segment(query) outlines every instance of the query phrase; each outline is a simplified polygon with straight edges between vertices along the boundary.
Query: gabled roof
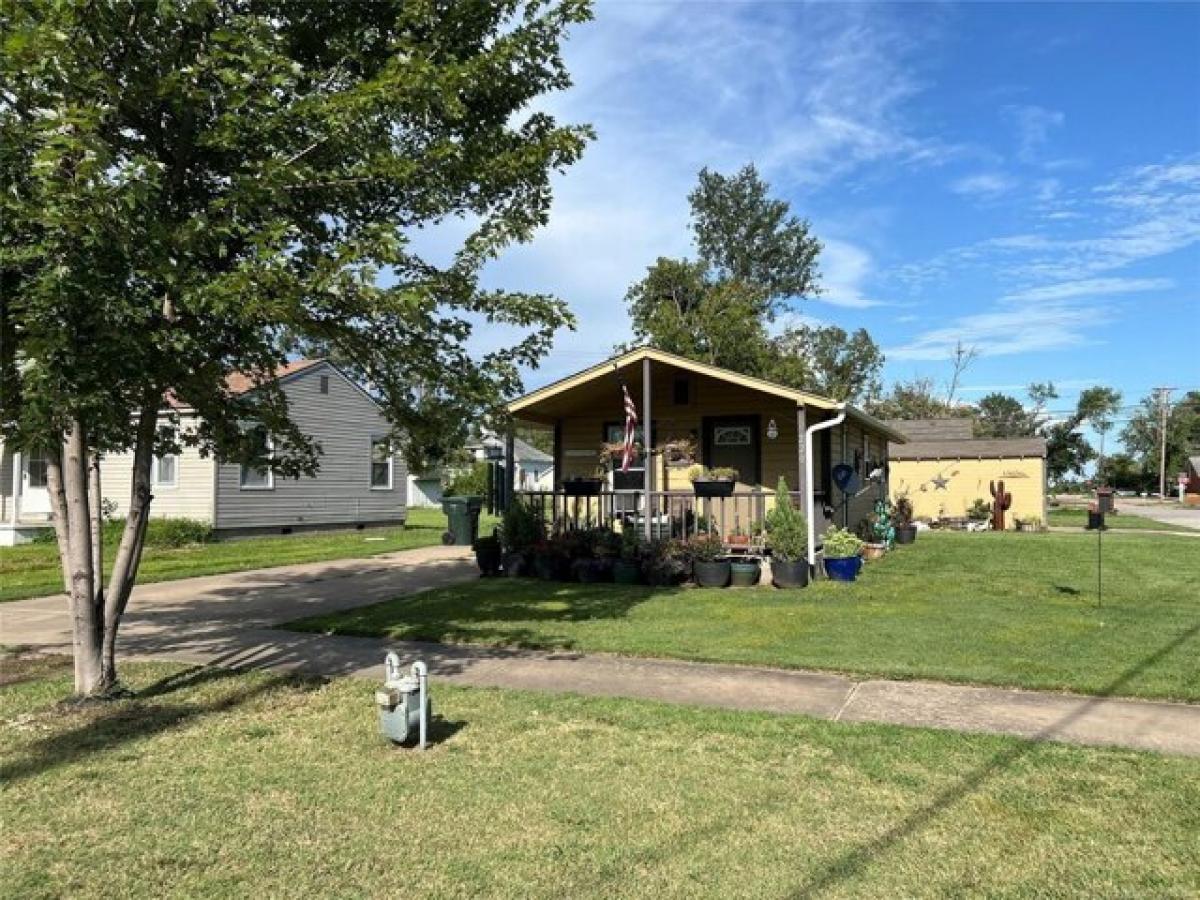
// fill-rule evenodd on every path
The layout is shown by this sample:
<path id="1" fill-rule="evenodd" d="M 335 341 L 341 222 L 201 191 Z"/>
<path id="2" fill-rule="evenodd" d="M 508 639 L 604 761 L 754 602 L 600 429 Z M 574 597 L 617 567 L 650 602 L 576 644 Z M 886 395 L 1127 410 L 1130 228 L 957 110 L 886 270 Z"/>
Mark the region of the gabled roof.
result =
<path id="1" fill-rule="evenodd" d="M 1039 437 L 1030 438 L 915 441 L 902 446 L 894 444 L 889 446 L 889 458 L 893 460 L 994 458 L 1046 457 L 1046 440 Z"/>
<path id="2" fill-rule="evenodd" d="M 269 377 L 264 378 L 243 372 L 231 372 L 226 377 L 226 386 L 233 395 L 244 395 L 269 382 L 287 380 L 301 373 L 320 366 L 326 366 L 345 380 L 378 406 L 380 402 L 336 365 L 323 358 L 293 360 L 277 367 Z M 169 391 L 164 397 L 165 404 L 176 410 L 190 410 L 191 406 L 182 401 Z"/>
<path id="3" fill-rule="evenodd" d="M 913 419 L 895 419 L 885 420 L 888 426 L 905 434 L 909 441 L 940 440 L 968 440 L 973 438 L 973 418 L 962 416 Z"/>
<path id="4" fill-rule="evenodd" d="M 516 416 L 540 402 L 602 378 L 611 378 L 613 373 L 647 359 L 673 368 L 686 370 L 762 393 L 773 395 L 804 406 L 827 411 L 846 411 L 847 416 L 882 433 L 892 441 L 903 442 L 906 436 L 881 421 L 856 408 L 829 398 L 700 362 L 650 347 L 639 347 L 531 392 L 509 403 L 507 408 L 510 413 Z"/>

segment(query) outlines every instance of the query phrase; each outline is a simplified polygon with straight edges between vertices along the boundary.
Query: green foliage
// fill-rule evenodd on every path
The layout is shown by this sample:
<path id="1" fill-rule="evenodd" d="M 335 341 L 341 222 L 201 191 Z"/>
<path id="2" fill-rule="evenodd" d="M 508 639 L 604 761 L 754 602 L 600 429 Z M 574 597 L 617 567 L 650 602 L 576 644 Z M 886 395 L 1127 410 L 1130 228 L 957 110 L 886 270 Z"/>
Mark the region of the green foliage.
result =
<path id="1" fill-rule="evenodd" d="M 782 477 L 778 480 L 774 507 L 767 513 L 766 520 L 768 541 L 773 557 L 785 562 L 793 562 L 806 558 L 808 547 L 807 523 L 804 514 L 793 505 L 786 479 Z"/>
<path id="2" fill-rule="evenodd" d="M 848 558 L 860 555 L 863 547 L 863 541 L 851 531 L 834 526 L 827 530 L 823 539 L 823 551 L 825 559 L 833 559 Z"/>
<path id="3" fill-rule="evenodd" d="M 974 521 L 985 521 L 991 517 L 992 511 L 992 505 L 982 498 L 977 498 L 967 510 L 967 517 Z"/>
<path id="4" fill-rule="evenodd" d="M 771 381 L 855 404 L 871 402 L 880 395 L 884 354 L 865 329 L 859 328 L 851 334 L 835 326 L 816 326 L 802 325 L 785 331 L 770 343 L 764 376 Z"/>
<path id="5" fill-rule="evenodd" d="M 698 465 L 688 467 L 687 474 L 690 481 L 711 481 L 715 480 L 736 481 L 740 474 L 737 470 L 730 467 L 718 467 L 708 468 Z"/>
<path id="6" fill-rule="evenodd" d="M 503 545 L 508 552 L 528 553 L 545 537 L 545 524 L 539 512 L 529 503 L 518 500 L 512 503 L 503 515 L 501 530 Z"/>
<path id="7" fill-rule="evenodd" d="M 899 496 L 894 505 L 894 522 L 899 527 L 907 526 L 912 523 L 914 512 L 913 504 L 907 496 Z"/>
<path id="8" fill-rule="evenodd" d="M 978 403 L 974 427 L 975 436 L 981 438 L 1008 438 L 1027 437 L 1036 434 L 1039 425 L 1037 413 L 1024 407 L 1019 400 L 1007 395 L 995 392 L 982 397 Z"/>
<path id="9" fill-rule="evenodd" d="M 568 27 L 589 17 L 587 3 L 567 0 L 519 9 L 512 3 L 424 4 L 381 0 L 369 4 L 126 2 L 66 4 L 34 0 L 7 5 L 0 26 L 2 176 L 0 262 L 3 405 L 0 433 L 17 445 L 54 444 L 71 420 L 82 420 L 91 450 L 114 451 L 131 447 L 137 411 L 156 407 L 166 391 L 197 409 L 204 423 L 191 441 L 225 459 L 244 459 L 253 452 L 241 423 L 255 419 L 268 429 L 275 447 L 271 467 L 286 475 L 312 472 L 320 450 L 291 420 L 281 391 L 269 382 L 247 397 L 228 393 L 225 377 L 235 370 L 263 378 L 297 348 L 325 349 L 377 393 L 413 466 L 445 446 L 520 386 L 519 369 L 543 357 L 556 329 L 573 321 L 564 304 L 552 297 L 482 289 L 480 269 L 511 242 L 527 240 L 549 215 L 551 175 L 578 160 L 591 130 L 561 125 L 539 107 L 538 98 L 570 84 L 558 50 Z M 451 220 L 470 221 L 471 230 L 444 266 L 422 257 L 410 236 L 423 226 Z M 467 351 L 474 319 L 520 331 L 508 348 L 476 356 Z"/>
<path id="10" fill-rule="evenodd" d="M 695 562 L 711 562 L 716 561 L 725 555 L 725 550 L 720 537 L 715 533 L 701 533 L 687 540 L 687 551 L 691 560 Z"/>
<path id="11" fill-rule="evenodd" d="M 643 546 L 642 536 L 638 528 L 632 525 L 626 525 L 621 532 L 621 546 L 620 555 L 621 559 L 630 562 L 638 561 L 641 557 Z"/>
<path id="12" fill-rule="evenodd" d="M 472 463 L 468 469 L 456 471 L 450 479 L 444 491 L 444 496 L 450 497 L 465 496 L 475 496 L 486 497 L 488 490 L 488 477 L 489 463 L 480 461 Z"/>
<path id="13" fill-rule="evenodd" d="M 1186 470 L 1188 457 L 1200 453 L 1200 391 L 1193 390 L 1182 395 L 1168 407 L 1166 434 L 1166 471 L 1169 487 L 1173 474 Z M 1151 483 L 1157 490 L 1160 459 L 1160 443 L 1162 430 L 1160 401 L 1158 396 L 1152 394 L 1142 399 L 1121 433 L 1121 443 L 1143 471 L 1151 477 Z M 1126 486 L 1110 480 L 1112 486 L 1121 487 Z"/>
<path id="14" fill-rule="evenodd" d="M 869 402 L 868 409 L 875 416 L 885 419 L 915 419 L 972 416 L 973 410 L 970 406 L 948 403 L 939 393 L 935 382 L 929 378 L 915 378 L 910 380 L 896 382 L 889 392 Z"/>

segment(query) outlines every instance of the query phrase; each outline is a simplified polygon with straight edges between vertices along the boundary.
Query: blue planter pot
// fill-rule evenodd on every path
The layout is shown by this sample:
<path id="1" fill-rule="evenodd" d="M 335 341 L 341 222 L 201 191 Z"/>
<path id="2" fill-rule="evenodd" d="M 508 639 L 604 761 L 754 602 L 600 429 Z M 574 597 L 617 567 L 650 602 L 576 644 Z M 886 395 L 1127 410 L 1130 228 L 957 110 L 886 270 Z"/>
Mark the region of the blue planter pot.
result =
<path id="1" fill-rule="evenodd" d="M 851 582 L 855 580 L 863 564 L 862 558 L 858 556 L 846 558 L 828 558 L 824 560 L 826 572 L 831 580 Z"/>

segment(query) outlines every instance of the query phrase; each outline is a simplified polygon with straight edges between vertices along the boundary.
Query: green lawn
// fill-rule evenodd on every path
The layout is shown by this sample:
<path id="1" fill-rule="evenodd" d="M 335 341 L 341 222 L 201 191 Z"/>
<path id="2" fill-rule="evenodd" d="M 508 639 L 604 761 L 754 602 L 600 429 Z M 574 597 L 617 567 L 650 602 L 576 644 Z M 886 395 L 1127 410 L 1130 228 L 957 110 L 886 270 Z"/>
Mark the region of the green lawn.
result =
<path id="1" fill-rule="evenodd" d="M 1171 524 L 1126 513 L 1106 515 L 1106 524 L 1109 529 L 1129 529 L 1159 531 L 1184 531 L 1195 530 L 1183 525 Z M 1048 513 L 1048 525 L 1055 526 L 1084 528 L 1087 521 L 1087 510 L 1076 508 L 1051 508 Z"/>
<path id="2" fill-rule="evenodd" d="M 139 582 L 165 581 L 203 575 L 333 559 L 366 557 L 394 551 L 438 544 L 446 527 L 446 520 L 440 509 L 412 509 L 406 527 L 380 528 L 303 533 L 286 536 L 254 537 L 200 544 L 179 548 L 147 547 L 139 571 Z M 61 592 L 62 585 L 56 545 L 51 542 L 0 549 L 0 602 Z M 107 556 L 110 564 L 116 548 L 110 543 Z M 483 527 L 495 524 L 489 519 Z"/>
<path id="3" fill-rule="evenodd" d="M 124 676 L 140 697 L 69 713 L 55 704 L 70 688 L 68 662 L 9 660 L 0 692 L 0 773 L 4 786 L 4 828 L 0 830 L 0 879 L 11 897 L 460 896 L 499 897 L 771 897 L 1074 896 L 1195 897 L 1200 890 L 1200 760 L 991 737 L 623 701 L 433 686 L 439 743 L 425 753 L 388 747 L 376 734 L 370 683 L 346 679 L 326 684 L 291 677 L 156 665 L 125 665 Z"/>
<path id="4" fill-rule="evenodd" d="M 1096 534 L 925 533 L 913 544 L 867 565 L 859 581 L 851 585 L 822 581 L 800 591 L 663 589 L 609 585 L 551 584 L 526 580 L 479 581 L 291 624 L 300 630 L 435 641 L 578 650 L 843 671 L 861 675 L 971 682 L 1130 696 L 1200 701 L 1200 544 L 1187 537 L 1163 535 L 1111 535 L 1104 538 L 1104 599 L 1096 605 Z"/>

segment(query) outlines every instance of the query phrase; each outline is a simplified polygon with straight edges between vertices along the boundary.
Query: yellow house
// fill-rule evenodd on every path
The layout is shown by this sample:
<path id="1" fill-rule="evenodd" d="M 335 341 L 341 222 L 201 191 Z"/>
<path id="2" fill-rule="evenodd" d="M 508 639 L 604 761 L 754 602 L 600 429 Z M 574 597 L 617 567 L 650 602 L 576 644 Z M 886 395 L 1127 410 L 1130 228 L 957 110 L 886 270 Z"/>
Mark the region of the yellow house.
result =
<path id="1" fill-rule="evenodd" d="M 889 450 L 890 461 L 889 484 L 893 501 L 905 496 L 912 502 L 915 517 L 928 520 L 963 518 L 977 499 L 992 504 L 991 485 L 1011 495 L 1011 505 L 1005 514 L 1005 528 L 1015 528 L 1016 519 L 1046 521 L 1046 446 L 1043 438 L 975 439 L 970 437 L 970 419 L 951 420 L 919 420 L 909 423 L 893 420 L 890 425 L 904 430 L 911 440 L 903 445 L 893 444 Z"/>
<path id="2" fill-rule="evenodd" d="M 723 535 L 753 534 L 761 528 L 780 476 L 786 477 L 794 502 L 806 511 L 812 533 L 810 557 L 814 556 L 822 534 L 831 523 L 856 525 L 879 496 L 886 496 L 888 442 L 903 443 L 905 435 L 848 404 L 646 347 L 630 351 L 527 394 L 507 406 L 513 421 L 553 429 L 554 490 L 521 493 L 555 519 L 583 516 L 598 523 L 633 523 L 651 535 L 678 534 L 698 519 L 716 522 Z M 638 442 L 644 447 L 628 471 L 601 456 L 602 445 L 621 441 L 624 428 L 623 387 L 628 390 L 639 415 Z M 689 465 L 733 468 L 739 473 L 733 495 L 718 502 L 698 500 L 688 476 Z M 832 466 L 844 462 L 858 475 L 856 496 L 840 493 L 832 483 Z M 590 478 L 597 493 L 582 500 L 570 495 L 575 484 Z M 690 458 L 674 451 L 682 445 L 692 447 Z M 651 422 L 647 447 L 644 424 Z"/>

